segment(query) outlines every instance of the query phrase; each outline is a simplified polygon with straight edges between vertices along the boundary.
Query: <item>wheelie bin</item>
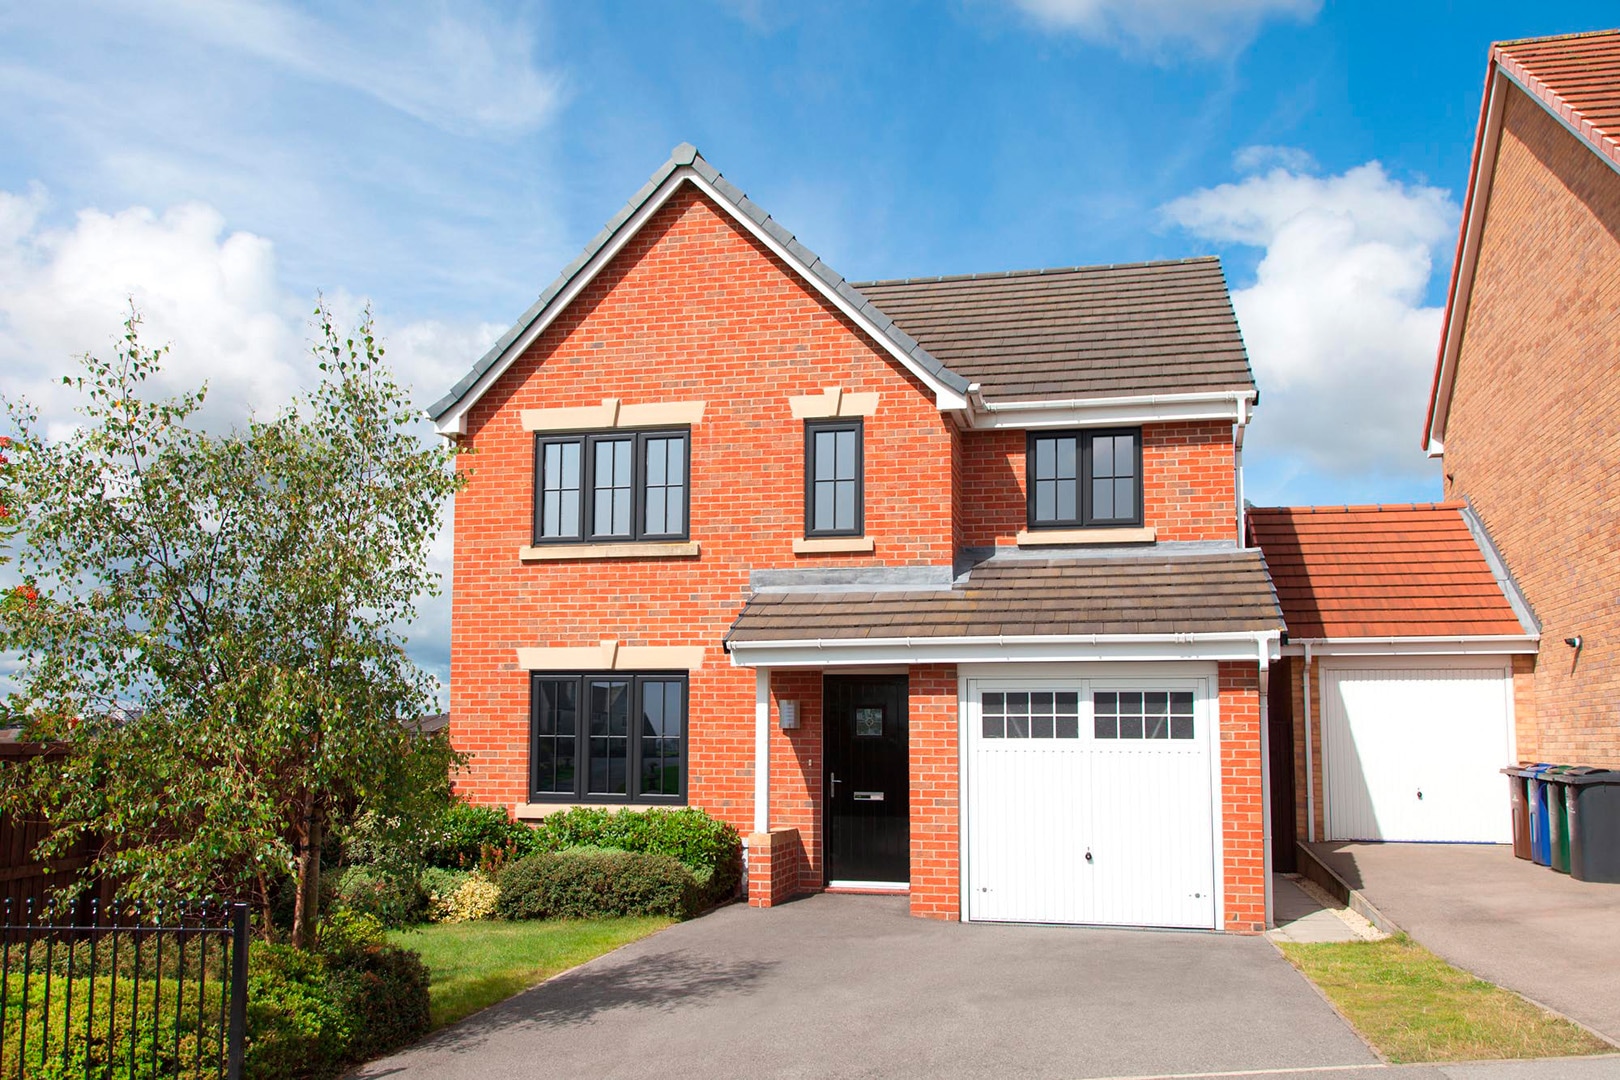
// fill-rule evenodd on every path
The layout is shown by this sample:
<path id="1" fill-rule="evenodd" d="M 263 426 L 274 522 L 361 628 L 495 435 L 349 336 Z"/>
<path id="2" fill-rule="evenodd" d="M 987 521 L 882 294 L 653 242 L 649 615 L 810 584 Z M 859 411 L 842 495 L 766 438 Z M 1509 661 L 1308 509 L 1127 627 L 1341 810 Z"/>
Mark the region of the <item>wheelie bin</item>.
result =
<path id="1" fill-rule="evenodd" d="M 1527 768 L 1527 794 L 1528 798 L 1532 861 L 1539 865 L 1550 866 L 1550 828 L 1547 798 L 1547 786 L 1542 779 L 1545 772 L 1554 766 L 1547 763 L 1538 763 Z"/>
<path id="2" fill-rule="evenodd" d="M 1570 835 L 1567 810 L 1568 787 L 1566 777 L 1573 767 L 1569 766 L 1556 766 L 1545 771 L 1541 781 L 1545 788 L 1547 806 L 1549 865 L 1553 870 L 1563 873 L 1570 873 Z"/>
<path id="3" fill-rule="evenodd" d="M 1499 771 L 1509 779 L 1512 820 L 1512 849 L 1515 857 L 1525 860 L 1531 860 L 1531 841 L 1527 784 L 1529 773 L 1524 765 L 1505 767 Z"/>
<path id="4" fill-rule="evenodd" d="M 1620 883 L 1620 770 L 1598 769 L 1580 766 L 1563 775 L 1568 792 L 1567 805 L 1570 830 L 1570 874 L 1578 880 L 1607 883 Z"/>

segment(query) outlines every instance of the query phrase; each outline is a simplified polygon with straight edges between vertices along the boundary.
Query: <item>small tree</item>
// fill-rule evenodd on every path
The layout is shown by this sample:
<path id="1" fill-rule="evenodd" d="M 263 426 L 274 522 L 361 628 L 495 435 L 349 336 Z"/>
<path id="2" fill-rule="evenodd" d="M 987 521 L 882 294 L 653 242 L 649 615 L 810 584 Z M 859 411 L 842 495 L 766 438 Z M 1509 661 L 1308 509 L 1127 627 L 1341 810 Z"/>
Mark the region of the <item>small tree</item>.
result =
<path id="1" fill-rule="evenodd" d="M 329 831 L 367 810 L 410 819 L 442 785 L 453 758 L 444 740 L 422 738 L 409 723 L 430 708 L 432 681 L 406 655 L 399 629 L 438 582 L 425 564 L 440 505 L 457 487 L 450 448 L 423 445 L 407 397 L 385 366 L 368 311 L 348 338 L 318 305 L 320 385 L 274 418 L 215 435 L 198 423 L 204 390 L 158 401 L 142 396 L 165 351 L 142 346 L 134 313 L 111 362 L 85 356 L 83 375 L 64 380 L 83 394 L 82 426 L 58 442 L 47 439 L 32 408 L 12 401 L 11 515 L 20 522 L 18 564 L 24 578 L 4 607 L 5 633 L 24 660 L 13 705 L 36 738 L 64 740 L 75 751 L 60 760 L 0 776 L 5 798 L 44 813 L 57 828 L 44 846 L 60 850 L 86 834 L 102 840 L 93 870 L 112 875 L 132 898 L 208 890 L 257 896 L 268 935 L 272 897 L 287 884 L 295 886 L 291 941 L 311 945 L 319 909 L 321 855 Z"/>

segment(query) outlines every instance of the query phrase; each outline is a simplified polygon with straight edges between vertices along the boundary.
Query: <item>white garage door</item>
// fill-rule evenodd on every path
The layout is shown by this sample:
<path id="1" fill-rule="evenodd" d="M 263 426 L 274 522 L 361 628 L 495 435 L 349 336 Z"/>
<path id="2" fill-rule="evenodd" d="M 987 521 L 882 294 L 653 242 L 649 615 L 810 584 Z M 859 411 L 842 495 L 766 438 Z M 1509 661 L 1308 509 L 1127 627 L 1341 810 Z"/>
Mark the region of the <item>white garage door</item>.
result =
<path id="1" fill-rule="evenodd" d="M 1088 683 L 1023 685 L 987 684 L 969 693 L 967 806 L 969 917 L 974 920 L 1212 928 L 1216 926 L 1210 723 L 1202 682 L 1191 680 L 1150 685 Z"/>
<path id="2" fill-rule="evenodd" d="M 1511 682 L 1504 667 L 1456 667 L 1435 665 L 1407 668 L 1367 665 L 1323 670 L 1323 736 L 1326 774 L 1328 839 L 1506 843 L 1512 839 L 1505 784 L 1498 770 L 1509 763 Z"/>

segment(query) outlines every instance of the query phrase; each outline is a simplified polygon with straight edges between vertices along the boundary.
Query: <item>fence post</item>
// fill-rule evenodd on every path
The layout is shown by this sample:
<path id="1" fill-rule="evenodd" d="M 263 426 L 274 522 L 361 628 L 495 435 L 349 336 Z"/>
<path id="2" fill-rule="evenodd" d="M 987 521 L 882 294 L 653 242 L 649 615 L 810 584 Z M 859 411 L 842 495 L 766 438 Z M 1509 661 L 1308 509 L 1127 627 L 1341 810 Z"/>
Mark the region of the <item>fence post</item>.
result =
<path id="1" fill-rule="evenodd" d="M 227 1080 L 241 1080 L 244 1060 L 248 974 L 248 957 L 249 909 L 246 903 L 234 903 L 232 907 L 232 960 L 229 1040 L 227 1072 Z"/>

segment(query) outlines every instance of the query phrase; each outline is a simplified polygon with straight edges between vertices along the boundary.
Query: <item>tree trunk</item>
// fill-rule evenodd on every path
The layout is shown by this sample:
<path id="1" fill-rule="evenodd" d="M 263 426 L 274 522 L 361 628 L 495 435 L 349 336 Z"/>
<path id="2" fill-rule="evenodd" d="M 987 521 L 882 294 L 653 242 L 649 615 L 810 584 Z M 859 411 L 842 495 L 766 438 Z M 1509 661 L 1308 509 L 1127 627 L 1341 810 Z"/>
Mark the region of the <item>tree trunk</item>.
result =
<path id="1" fill-rule="evenodd" d="M 302 849 L 298 857 L 297 888 L 291 944 L 302 950 L 314 947 L 318 914 L 322 844 L 324 837 L 324 816 L 313 795 L 306 796 Z"/>

